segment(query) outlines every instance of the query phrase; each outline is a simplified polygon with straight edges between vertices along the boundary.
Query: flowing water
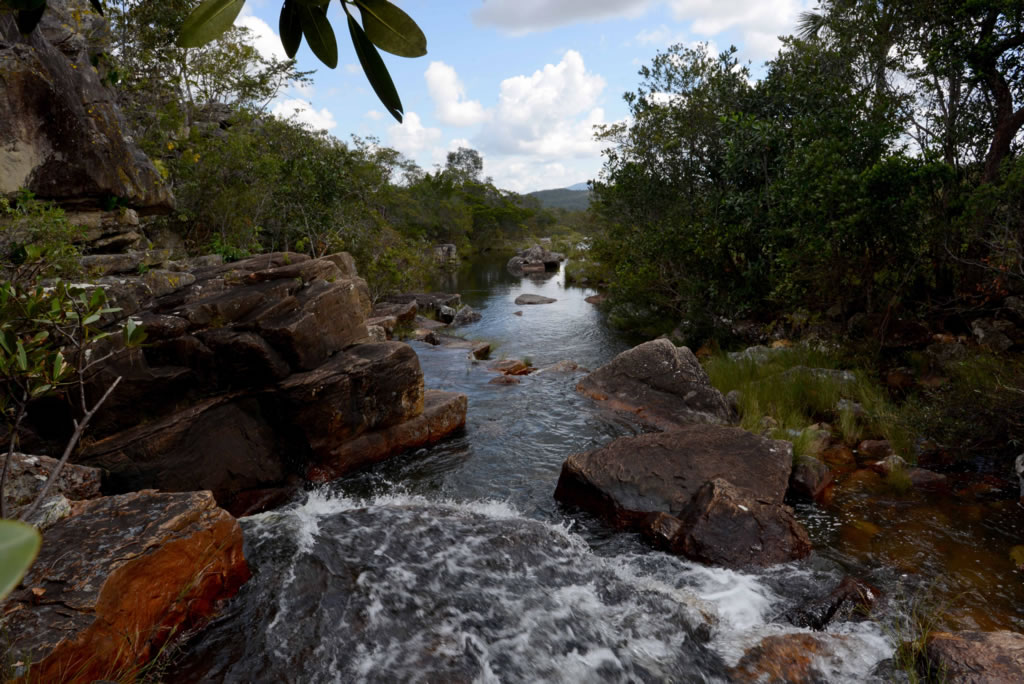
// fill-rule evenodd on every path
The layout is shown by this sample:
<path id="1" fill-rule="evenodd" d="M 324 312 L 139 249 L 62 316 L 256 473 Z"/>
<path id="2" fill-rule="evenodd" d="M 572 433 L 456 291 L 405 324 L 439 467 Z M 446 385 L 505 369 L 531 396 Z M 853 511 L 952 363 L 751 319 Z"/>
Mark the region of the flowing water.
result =
<path id="1" fill-rule="evenodd" d="M 820 550 L 807 560 L 752 574 L 705 567 L 646 548 L 635 535 L 611 531 L 586 514 L 558 506 L 552 495 L 564 457 L 642 429 L 622 416 L 605 412 L 574 391 L 580 372 L 537 372 L 512 387 L 487 384 L 494 374 L 467 358 L 466 350 L 415 343 L 428 387 L 463 392 L 470 398 L 466 429 L 430 449 L 423 449 L 310 493 L 288 507 L 242 520 L 253 578 L 213 624 L 188 646 L 177 667 L 176 681 L 286 682 L 677 682 L 730 681 L 729 668 L 765 636 L 803 631 L 788 624 L 782 614 L 809 598 L 820 597 L 851 571 L 894 594 L 909 581 L 907 569 L 884 564 L 847 543 L 843 515 L 805 505 L 797 510 Z M 459 330 L 462 335 L 496 344 L 495 357 L 528 358 L 540 369 L 566 359 L 594 369 L 634 343 L 607 328 L 596 307 L 583 300 L 591 291 L 566 286 L 561 272 L 531 279 L 508 275 L 503 258 L 479 263 L 453 276 L 438 289 L 458 292 L 484 319 Z M 873 681 L 898 637 L 885 623 L 904 614 L 895 601 L 874 620 L 833 623 L 828 632 L 843 635 L 814 662 L 824 681 Z M 515 306 L 519 293 L 538 293 L 559 300 L 547 306 Z"/>

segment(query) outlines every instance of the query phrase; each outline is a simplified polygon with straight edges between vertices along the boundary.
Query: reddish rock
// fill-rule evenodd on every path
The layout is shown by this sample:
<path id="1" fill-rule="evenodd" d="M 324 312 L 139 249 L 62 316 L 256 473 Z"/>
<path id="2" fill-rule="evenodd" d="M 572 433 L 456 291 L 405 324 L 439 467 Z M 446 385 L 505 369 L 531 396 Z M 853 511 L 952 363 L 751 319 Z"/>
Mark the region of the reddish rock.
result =
<path id="1" fill-rule="evenodd" d="M 227 512 L 217 508 L 210 492 L 172 494 L 145 491 L 81 503 L 75 516 L 56 524 L 44 536 L 41 553 L 26 578 L 3 607 L 13 660 L 30 664 L 29 676 L 32 682 L 89 682 L 108 679 L 133 680 L 167 641 L 212 617 L 219 602 L 232 597 L 249 577 L 240 526 Z"/>
<path id="2" fill-rule="evenodd" d="M 799 497 L 814 500 L 818 499 L 833 482 L 833 475 L 831 469 L 818 459 L 811 457 L 804 457 L 797 460 L 793 467 L 790 479 L 789 492 Z"/>
<path id="3" fill-rule="evenodd" d="M 856 458 L 852 450 L 843 445 L 834 445 L 825 449 L 819 454 L 819 458 L 826 464 L 844 469 L 851 468 L 856 468 L 857 464 Z"/>
<path id="4" fill-rule="evenodd" d="M 560 501 L 583 508 L 599 515 L 616 527 L 636 527 L 651 511 L 680 515 L 697 492 L 705 483 L 716 478 L 724 478 L 734 485 L 748 489 L 759 499 L 771 504 L 781 504 L 788 484 L 792 461 L 791 445 L 787 442 L 767 439 L 741 429 L 709 425 L 692 425 L 674 431 L 619 438 L 601 449 L 570 456 L 563 465 L 555 495 Z"/>
<path id="5" fill-rule="evenodd" d="M 941 673 L 944 681 L 950 684 L 1007 684 L 1024 681 L 1024 635 L 1014 632 L 1003 631 L 991 632 L 976 632 L 967 631 L 952 633 L 939 632 L 931 634 L 927 641 L 925 652 L 930 671 Z"/>
<path id="6" fill-rule="evenodd" d="M 607 299 L 607 295 L 601 294 L 586 297 L 585 300 L 588 304 L 589 303 L 596 305 L 600 305 L 604 303 Z"/>
<path id="7" fill-rule="evenodd" d="M 739 662 L 730 672 L 730 681 L 755 683 L 818 684 L 826 681 L 825 675 L 816 667 L 816 660 L 829 654 L 829 643 L 846 640 L 842 635 L 823 637 L 807 634 L 781 634 L 767 637 L 754 647 L 747 650 Z"/>
<path id="8" fill-rule="evenodd" d="M 499 360 L 489 365 L 487 369 L 499 372 L 506 375 L 523 375 L 528 374 L 532 369 L 521 361 L 514 359 Z"/>
<path id="9" fill-rule="evenodd" d="M 337 446 L 308 471 L 307 478 L 314 482 L 324 482 L 385 459 L 395 454 L 436 443 L 465 424 L 467 405 L 467 395 L 428 389 L 425 394 L 424 408 L 421 414 L 411 419 L 389 428 L 368 433 L 356 439 Z"/>
<path id="10" fill-rule="evenodd" d="M 490 356 L 491 350 L 491 345 L 485 342 L 481 342 L 474 345 L 472 348 L 470 353 L 472 357 L 477 360 L 485 360 Z"/>
<path id="11" fill-rule="evenodd" d="M 795 518 L 789 507 L 776 503 L 765 503 L 749 490 L 737 487 L 724 479 L 716 478 L 701 487 L 675 522 L 666 513 L 658 513 L 648 521 L 647 536 L 658 546 L 703 563 L 732 568 L 766 567 L 806 557 L 812 548 L 807 532 Z"/>
<path id="12" fill-rule="evenodd" d="M 894 454 L 891 444 L 888 440 L 862 440 L 857 447 L 857 451 L 860 459 L 867 459 L 879 461 L 884 459 Z"/>
<path id="13" fill-rule="evenodd" d="M 712 386 L 707 375 L 691 351 L 685 347 L 676 348 L 669 340 L 660 339 L 642 344 L 617 356 L 609 363 L 583 378 L 577 385 L 577 390 L 595 400 L 604 402 L 608 407 L 633 413 L 641 420 L 661 429 L 668 429 L 694 423 L 729 424 L 732 420 L 732 413 L 722 394 Z"/>
<path id="14" fill-rule="evenodd" d="M 498 385 L 517 385 L 521 383 L 521 380 L 517 377 L 513 375 L 500 375 L 500 376 L 493 378 L 489 381 L 489 384 Z"/>

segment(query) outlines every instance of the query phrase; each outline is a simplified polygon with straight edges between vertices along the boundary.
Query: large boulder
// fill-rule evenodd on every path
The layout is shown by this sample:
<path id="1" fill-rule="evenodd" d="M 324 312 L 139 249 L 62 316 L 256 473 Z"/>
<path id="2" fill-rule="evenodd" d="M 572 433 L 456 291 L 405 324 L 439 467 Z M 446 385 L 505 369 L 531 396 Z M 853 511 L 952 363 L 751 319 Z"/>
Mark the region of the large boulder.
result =
<path id="1" fill-rule="evenodd" d="M 243 538 L 238 522 L 217 506 L 209 492 L 171 494 L 143 491 L 122 496 L 102 498 L 79 504 L 77 514 L 46 531 L 40 555 L 22 583 L 3 606 L 6 636 L 11 639 L 6 662 L 19 664 L 13 675 L 40 682 L 88 682 L 113 679 L 134 681 L 168 641 L 209 620 L 220 602 L 233 596 L 250 575 L 243 551 Z"/>
<path id="2" fill-rule="evenodd" d="M 686 347 L 676 347 L 669 340 L 659 339 L 642 344 L 615 357 L 612 361 L 586 376 L 577 385 L 578 391 L 612 408 L 631 412 L 644 422 L 661 429 L 669 429 L 693 423 L 727 424 L 733 421 L 732 412 L 722 394 L 711 385 L 709 378 L 692 352 Z"/>
<path id="3" fill-rule="evenodd" d="M 734 486 L 725 479 L 717 478 L 704 484 L 693 497 L 679 517 L 659 512 L 648 518 L 644 533 L 658 546 L 703 563 L 732 568 L 765 567 L 806 557 L 812 549 L 808 534 L 787 506 L 760 500 L 751 490 Z"/>
<path id="4" fill-rule="evenodd" d="M 44 199 L 56 200 L 67 206 L 97 207 L 104 198 L 115 197 L 140 210 L 166 212 L 174 207 L 170 189 L 150 160 L 126 138 L 127 125 L 116 104 L 116 94 L 103 84 L 91 61 L 95 53 L 104 51 L 110 28 L 86 0 L 50 0 L 37 29 L 27 37 L 19 33 L 13 12 L 0 13 L 0 195 L 14 193 L 24 187 Z"/>
<path id="5" fill-rule="evenodd" d="M 534 294 L 522 294 L 517 297 L 514 302 L 517 306 L 528 305 L 537 305 L 548 304 L 556 302 L 556 299 Z"/>
<path id="6" fill-rule="evenodd" d="M 522 274 L 557 270 L 561 262 L 565 260 L 565 256 L 559 253 L 551 252 L 538 244 L 527 249 L 522 250 L 507 263 L 507 268 L 513 275 L 524 275 Z"/>
<path id="7" fill-rule="evenodd" d="M 594 512 L 616 527 L 637 527 L 651 512 L 662 512 L 677 516 L 681 515 L 692 498 L 705 483 L 721 477 L 735 485 L 749 490 L 757 499 L 773 504 L 781 504 L 785 494 L 792 464 L 792 448 L 788 442 L 767 439 L 741 429 L 710 425 L 692 425 L 674 431 L 622 437 L 597 450 L 571 455 L 563 465 L 555 494 L 559 500 Z"/>
<path id="8" fill-rule="evenodd" d="M 936 632 L 928 637 L 925 652 L 930 672 L 942 673 L 944 682 L 951 684 L 980 684 L 1024 681 L 1024 634 L 1006 631 L 988 632 L 967 631 L 954 633 Z"/>

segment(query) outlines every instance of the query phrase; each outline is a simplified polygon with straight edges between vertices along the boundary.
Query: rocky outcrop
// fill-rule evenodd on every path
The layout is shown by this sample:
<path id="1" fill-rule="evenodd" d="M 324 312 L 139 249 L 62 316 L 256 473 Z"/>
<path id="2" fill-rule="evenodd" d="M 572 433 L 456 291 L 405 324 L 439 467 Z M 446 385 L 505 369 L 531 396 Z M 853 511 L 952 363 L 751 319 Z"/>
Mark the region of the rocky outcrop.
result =
<path id="1" fill-rule="evenodd" d="M 88 394 L 97 398 L 118 376 L 122 380 L 90 428 L 90 439 L 75 459 L 106 472 L 103 488 L 110 495 L 149 487 L 170 491 L 211 490 L 219 503 L 235 513 L 250 509 L 253 497 L 300 483 L 314 465 L 338 475 L 400 451 L 434 441 L 463 424 L 466 400 L 445 402 L 446 410 L 425 415 L 423 376 L 414 350 L 400 342 L 371 343 L 365 321 L 370 309 L 368 290 L 347 253 L 312 259 L 302 254 L 274 253 L 228 264 L 202 262 L 167 286 L 173 291 L 157 296 L 145 276 L 118 276 L 107 292 L 123 309 L 117 316 L 131 315 L 148 333 L 145 348 L 122 349 L 118 337 L 104 339 L 94 353 L 114 355 L 87 378 Z M 56 431 L 71 418 L 37 411 L 35 429 Z M 355 457 L 344 446 L 373 433 L 362 442 L 366 455 Z"/>
<path id="2" fill-rule="evenodd" d="M 770 440 L 737 428 L 707 425 L 693 425 L 675 430 L 621 438 L 601 449 L 570 456 L 563 465 L 554 497 L 594 513 L 615 527 L 642 531 L 652 544 L 703 562 L 730 567 L 765 566 L 807 556 L 811 547 L 806 533 L 783 502 L 791 468 L 792 452 L 788 442 Z"/>
<path id="3" fill-rule="evenodd" d="M 209 492 L 171 494 L 143 491 L 121 496 L 103 498 L 79 504 L 75 515 L 55 525 L 45 533 L 40 555 L 19 588 L 2 607 L 7 634 L 12 640 L 7 661 L 23 663 L 13 675 L 34 681 L 89 682 L 97 680 L 134 680 L 145 664 L 159 652 L 165 643 L 210 618 L 219 602 L 232 597 L 249 577 L 239 524 L 225 511 L 218 508 Z"/>
<path id="4" fill-rule="evenodd" d="M 952 684 L 976 684 L 1000 682 L 1024 682 L 1024 635 L 1009 631 L 987 632 L 968 632 L 945 633 L 941 632 L 931 634 L 927 641 L 925 652 L 929 672 L 940 673 L 943 681 Z"/>
<path id="5" fill-rule="evenodd" d="M 561 262 L 565 260 L 565 256 L 559 253 L 551 252 L 538 244 L 527 249 L 522 250 L 507 263 L 507 270 L 514 275 L 518 275 L 557 270 Z"/>
<path id="6" fill-rule="evenodd" d="M 634 413 L 641 421 L 661 429 L 669 429 L 693 423 L 727 424 L 732 422 L 732 413 L 722 394 L 711 385 L 709 378 L 692 352 L 686 347 L 675 347 L 669 340 L 661 339 L 645 343 L 618 355 L 613 360 L 582 379 L 577 386 L 577 390 L 611 408 Z"/>
<path id="7" fill-rule="evenodd" d="M 27 521 L 43 530 L 71 513 L 71 502 L 99 497 L 101 492 L 101 470 L 70 464 L 65 464 L 50 490 L 35 517 Z M 15 452 L 12 456 L 2 494 L 7 508 L 7 517 L 14 519 L 19 517 L 20 512 L 34 501 L 58 464 L 58 460 L 50 457 L 25 454 Z"/>
<path id="8" fill-rule="evenodd" d="M 103 49 L 109 27 L 86 0 L 51 0 L 36 31 L 23 37 L 16 27 L 13 13 L 0 13 L 0 194 L 11 194 L 24 187 L 43 199 L 56 200 L 66 207 L 80 207 L 98 210 L 101 199 L 114 197 L 143 212 L 164 212 L 173 208 L 173 196 L 158 171 L 139 149 L 126 139 L 126 123 L 117 106 L 114 92 L 103 84 L 90 58 Z"/>

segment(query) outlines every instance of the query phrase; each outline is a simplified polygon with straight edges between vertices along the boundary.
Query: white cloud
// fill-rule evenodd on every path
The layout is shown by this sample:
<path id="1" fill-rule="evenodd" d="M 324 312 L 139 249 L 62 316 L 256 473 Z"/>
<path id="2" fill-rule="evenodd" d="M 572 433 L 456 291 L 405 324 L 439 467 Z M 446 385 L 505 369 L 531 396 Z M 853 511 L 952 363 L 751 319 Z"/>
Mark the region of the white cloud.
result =
<path id="1" fill-rule="evenodd" d="M 378 110 L 369 110 L 363 115 L 366 117 L 374 121 L 378 121 L 383 119 L 383 113 Z"/>
<path id="2" fill-rule="evenodd" d="M 301 123 L 315 130 L 331 130 L 337 126 L 334 116 L 326 107 L 319 110 L 315 109 L 311 102 L 301 99 L 286 99 L 275 103 L 272 110 L 272 114 L 281 118 L 294 118 Z"/>
<path id="3" fill-rule="evenodd" d="M 250 44 L 265 58 L 273 58 L 283 61 L 288 59 L 284 50 L 278 35 L 265 21 L 251 14 L 250 8 L 244 8 L 240 17 L 236 20 L 236 24 L 250 30 Z"/>
<path id="4" fill-rule="evenodd" d="M 418 114 L 414 112 L 407 112 L 404 117 L 404 122 L 400 124 L 394 124 L 389 127 L 388 134 L 391 146 L 406 155 L 413 156 L 420 152 L 430 148 L 441 138 L 441 129 L 424 127 Z"/>
<path id="5" fill-rule="evenodd" d="M 539 30 L 545 30 L 578 22 L 599 20 L 622 16 L 639 16 L 653 4 L 650 0 L 561 0 L 554 2 L 547 0 L 489 0 L 473 13 L 473 21 L 479 25 L 492 25 L 514 34 L 521 34 Z"/>
<path id="6" fill-rule="evenodd" d="M 458 77 L 454 68 L 442 62 L 432 62 L 425 73 L 428 89 L 435 106 L 435 114 L 442 123 L 460 127 L 477 125 L 488 118 L 488 114 L 478 100 L 465 100 L 465 89 Z"/>
<path id="7" fill-rule="evenodd" d="M 777 36 L 792 33 L 799 14 L 811 7 L 812 3 L 807 0 L 761 0 L 757 3 L 746 0 L 669 0 L 668 4 L 675 18 L 681 21 L 691 21 L 691 32 L 708 38 L 729 30 L 736 30 L 743 38 L 743 53 L 748 57 L 763 59 L 773 56 L 779 46 Z"/>
<path id="8" fill-rule="evenodd" d="M 361 72 L 361 68 L 359 64 L 353 63 L 348 63 L 343 66 L 348 74 L 357 74 Z"/>

